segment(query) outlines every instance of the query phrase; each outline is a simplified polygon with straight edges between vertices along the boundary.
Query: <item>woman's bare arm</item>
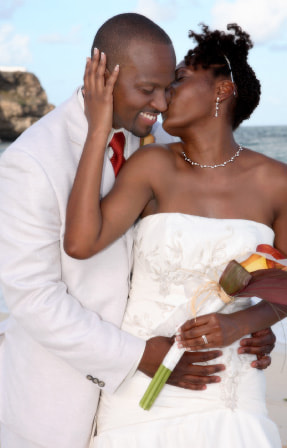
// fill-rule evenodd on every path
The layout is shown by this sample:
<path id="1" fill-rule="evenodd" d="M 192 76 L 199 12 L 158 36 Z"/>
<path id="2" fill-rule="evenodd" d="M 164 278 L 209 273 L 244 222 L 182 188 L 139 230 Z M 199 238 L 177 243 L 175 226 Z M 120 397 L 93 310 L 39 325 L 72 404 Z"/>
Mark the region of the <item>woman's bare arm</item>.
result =
<path id="1" fill-rule="evenodd" d="M 85 72 L 84 81 L 85 109 L 88 122 L 88 133 L 67 207 L 66 228 L 64 242 L 64 249 L 72 257 L 81 259 L 88 258 L 104 248 L 127 230 L 134 222 L 146 204 L 152 196 L 152 191 L 148 184 L 147 177 L 144 169 L 139 169 L 144 155 L 139 155 L 138 160 L 128 161 L 119 175 L 115 187 L 108 197 L 100 203 L 100 190 L 106 142 L 112 126 L 113 100 L 113 88 L 118 76 L 118 66 L 109 77 L 105 80 L 106 60 L 106 55 L 95 52 L 92 60 L 88 58 Z"/>
<path id="2" fill-rule="evenodd" d="M 229 314 L 215 313 L 199 317 L 195 320 L 191 320 L 186 322 L 181 329 L 181 333 L 178 337 L 178 341 L 186 347 L 197 350 L 203 347 L 208 348 L 221 347 L 229 345 L 245 335 L 259 331 L 271 326 L 287 316 L 287 306 L 276 306 L 262 300 L 258 304 L 244 310 Z M 275 233 L 275 237 L 274 246 L 284 254 L 287 255 L 287 166 L 283 164 L 277 166 L 269 177 L 266 176 L 266 187 L 265 196 L 268 197 L 267 190 L 270 194 L 269 199 L 274 207 L 274 214 L 273 229 Z M 204 344 L 202 334 L 207 336 L 208 344 Z"/>

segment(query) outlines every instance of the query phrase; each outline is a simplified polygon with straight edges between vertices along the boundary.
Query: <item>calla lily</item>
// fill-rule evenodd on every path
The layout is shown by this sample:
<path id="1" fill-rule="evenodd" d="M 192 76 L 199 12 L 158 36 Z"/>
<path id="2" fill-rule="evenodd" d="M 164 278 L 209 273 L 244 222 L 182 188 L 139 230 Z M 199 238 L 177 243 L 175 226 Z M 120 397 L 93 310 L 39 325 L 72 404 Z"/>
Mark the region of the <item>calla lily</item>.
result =
<path id="1" fill-rule="evenodd" d="M 255 296 L 276 305 L 287 305 L 287 259 L 278 250 L 267 244 L 257 245 L 256 252 L 239 264 L 234 260 L 228 263 L 220 278 L 219 283 L 228 295 L 240 297 L 250 297 Z"/>

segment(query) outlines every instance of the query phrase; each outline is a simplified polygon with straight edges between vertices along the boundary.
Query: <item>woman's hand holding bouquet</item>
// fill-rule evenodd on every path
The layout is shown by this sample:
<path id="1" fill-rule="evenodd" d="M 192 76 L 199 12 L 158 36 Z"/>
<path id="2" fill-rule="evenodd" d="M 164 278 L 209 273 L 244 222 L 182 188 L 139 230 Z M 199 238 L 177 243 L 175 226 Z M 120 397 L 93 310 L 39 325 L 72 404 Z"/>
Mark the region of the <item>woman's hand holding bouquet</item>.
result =
<path id="1" fill-rule="evenodd" d="M 249 318 L 241 319 L 242 311 L 231 314 L 214 313 L 198 317 L 187 321 L 177 332 L 176 341 L 166 356 L 152 380 L 139 405 L 146 410 L 150 409 L 153 403 L 163 387 L 185 350 L 192 351 L 206 348 L 223 347 L 229 345 L 252 331 L 252 325 L 256 325 L 256 306 L 250 309 Z M 255 296 L 262 299 L 271 306 L 275 313 L 277 320 L 286 316 L 287 306 L 287 259 L 278 251 L 271 246 L 264 244 L 257 246 L 257 252 L 241 263 L 234 261 L 229 262 L 218 282 L 225 296 L 225 300 L 233 301 L 238 297 L 251 297 Z M 266 313 L 270 312 L 270 308 L 266 307 Z"/>

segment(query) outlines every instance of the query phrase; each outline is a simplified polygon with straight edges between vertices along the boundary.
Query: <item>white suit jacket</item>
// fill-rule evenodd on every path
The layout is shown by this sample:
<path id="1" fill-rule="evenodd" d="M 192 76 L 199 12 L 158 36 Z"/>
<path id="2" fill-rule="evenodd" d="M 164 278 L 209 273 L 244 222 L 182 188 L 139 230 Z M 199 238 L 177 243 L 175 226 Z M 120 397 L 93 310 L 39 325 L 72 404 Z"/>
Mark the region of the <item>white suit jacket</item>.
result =
<path id="1" fill-rule="evenodd" d="M 101 388 L 113 393 L 142 355 L 145 342 L 120 330 L 128 292 L 132 245 L 132 236 L 130 231 L 99 254 L 87 260 L 79 261 L 68 257 L 63 250 L 63 240 L 67 202 L 87 132 L 87 122 L 76 92 L 72 98 L 40 120 L 20 136 L 0 158 L 0 272 L 2 289 L 11 314 L 0 353 L 0 420 L 12 430 L 29 440 L 48 448 L 83 448 L 87 446 Z M 110 160 L 105 158 L 102 185 L 102 195 L 107 194 L 114 182 L 114 173 Z M 129 146 L 135 150 L 139 145 L 139 139 L 126 132 Z M 166 142 L 168 138 L 166 133 L 160 140 Z"/>

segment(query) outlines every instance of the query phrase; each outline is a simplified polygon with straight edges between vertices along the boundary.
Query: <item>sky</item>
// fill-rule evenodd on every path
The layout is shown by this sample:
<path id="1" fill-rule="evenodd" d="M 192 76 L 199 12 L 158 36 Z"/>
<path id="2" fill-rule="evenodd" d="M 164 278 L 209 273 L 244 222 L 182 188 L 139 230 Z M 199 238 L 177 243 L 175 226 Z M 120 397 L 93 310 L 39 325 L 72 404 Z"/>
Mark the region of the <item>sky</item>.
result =
<path id="1" fill-rule="evenodd" d="M 249 62 L 261 82 L 262 92 L 260 104 L 245 125 L 257 126 L 268 125 L 287 125 L 287 0 L 116 0 L 28 0 L 0 0 L 0 66 L 20 66 L 35 74 L 40 81 L 47 94 L 49 102 L 57 106 L 71 96 L 73 92 L 82 82 L 86 58 L 90 53 L 90 48 L 96 31 L 106 20 L 114 15 L 125 12 L 137 12 L 145 15 L 159 24 L 170 36 L 175 46 L 178 63 L 194 44 L 188 37 L 188 30 L 200 31 L 199 24 L 204 23 L 215 29 L 225 30 L 228 23 L 236 22 L 251 35 L 254 45 L 249 55 Z"/>

